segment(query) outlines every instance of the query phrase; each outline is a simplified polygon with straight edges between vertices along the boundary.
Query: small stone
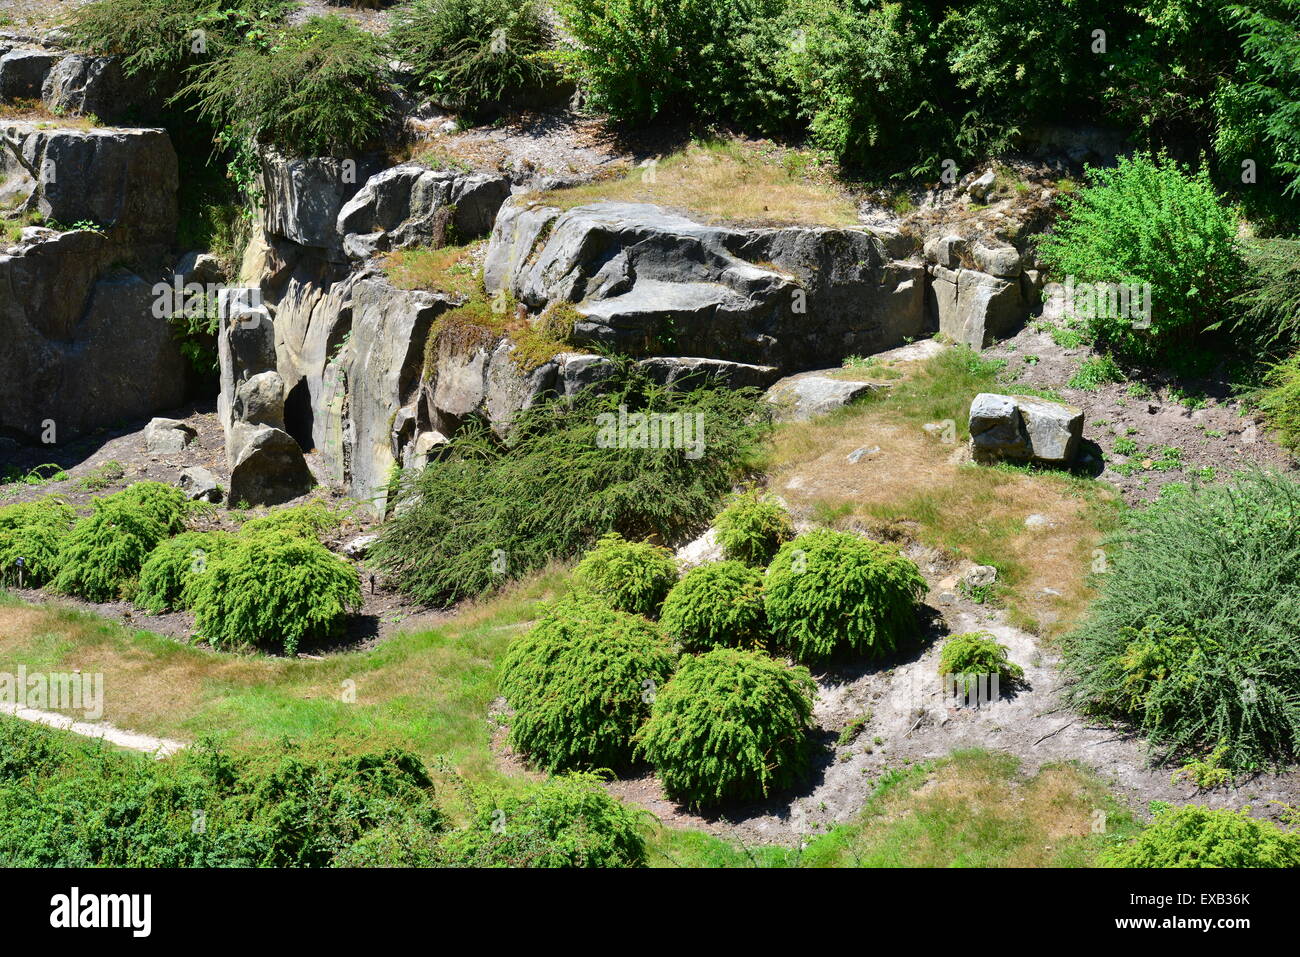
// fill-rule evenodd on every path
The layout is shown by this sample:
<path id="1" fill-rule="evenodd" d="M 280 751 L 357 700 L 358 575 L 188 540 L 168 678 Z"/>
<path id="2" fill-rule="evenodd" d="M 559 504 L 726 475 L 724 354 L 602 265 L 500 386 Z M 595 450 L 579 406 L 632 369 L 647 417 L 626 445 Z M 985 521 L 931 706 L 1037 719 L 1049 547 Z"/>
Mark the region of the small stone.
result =
<path id="1" fill-rule="evenodd" d="M 167 454 L 182 452 L 197 436 L 197 431 L 181 420 L 157 417 L 151 420 L 144 430 L 146 451 Z"/>
<path id="2" fill-rule="evenodd" d="M 847 456 L 847 461 L 851 464 L 856 464 L 864 458 L 868 457 L 880 452 L 880 449 L 877 445 L 869 448 L 865 447 L 858 448 Z"/>
<path id="3" fill-rule="evenodd" d="M 973 587 L 983 587 L 993 584 L 997 578 L 997 568 L 990 565 L 978 565 L 973 567 L 966 573 L 965 580 L 967 584 Z"/>
<path id="4" fill-rule="evenodd" d="M 367 534 L 356 537 L 343 545 L 342 550 L 345 555 L 352 559 L 363 559 L 378 538 L 378 534 Z"/>
<path id="5" fill-rule="evenodd" d="M 1036 513 L 1030 515 L 1026 518 L 1024 523 L 1027 528 L 1035 530 L 1048 528 L 1052 527 L 1053 524 L 1047 516 Z"/>
<path id="6" fill-rule="evenodd" d="M 190 500 L 201 500 L 215 503 L 220 501 L 222 496 L 217 477 L 208 469 L 198 466 L 194 466 L 182 470 L 177 484 L 186 494 Z"/>

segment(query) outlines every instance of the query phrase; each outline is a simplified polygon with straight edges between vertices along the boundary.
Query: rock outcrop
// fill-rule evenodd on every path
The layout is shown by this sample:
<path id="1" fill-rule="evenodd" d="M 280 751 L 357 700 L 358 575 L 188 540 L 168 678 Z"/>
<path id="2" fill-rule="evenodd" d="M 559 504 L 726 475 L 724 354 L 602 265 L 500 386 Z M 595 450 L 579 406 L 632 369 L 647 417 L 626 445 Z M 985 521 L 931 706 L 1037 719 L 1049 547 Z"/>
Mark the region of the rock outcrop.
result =
<path id="1" fill-rule="evenodd" d="M 1033 461 L 1056 465 L 1068 465 L 1074 460 L 1082 435 L 1083 413 L 1080 408 L 1031 396 L 981 393 L 972 402 L 969 418 L 972 454 L 975 461 L 985 464 L 1004 460 L 1020 462 Z"/>

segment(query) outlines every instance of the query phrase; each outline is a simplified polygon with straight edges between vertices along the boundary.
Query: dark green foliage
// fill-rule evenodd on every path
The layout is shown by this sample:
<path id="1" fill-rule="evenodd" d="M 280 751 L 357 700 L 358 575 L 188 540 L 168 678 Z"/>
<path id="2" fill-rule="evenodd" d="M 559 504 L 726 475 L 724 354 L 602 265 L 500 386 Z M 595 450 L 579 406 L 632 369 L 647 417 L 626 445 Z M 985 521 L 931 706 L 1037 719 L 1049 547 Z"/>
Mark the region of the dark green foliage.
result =
<path id="1" fill-rule="evenodd" d="M 51 584 L 54 590 L 100 602 L 132 597 L 136 579 L 146 558 L 160 542 L 183 528 L 187 504 L 184 494 L 177 489 L 157 482 L 139 482 L 120 492 L 94 500 L 92 515 L 79 520 L 62 542 L 57 560 L 58 571 Z"/>
<path id="2" fill-rule="evenodd" d="M 616 533 L 610 533 L 599 540 L 594 548 L 585 555 L 574 570 L 574 582 L 601 597 L 617 610 L 653 617 L 657 616 L 664 599 L 677 581 L 677 566 L 671 550 L 645 542 L 629 542 Z"/>
<path id="3" fill-rule="evenodd" d="M 209 564 L 234 545 L 235 539 L 226 532 L 208 532 L 187 532 L 162 542 L 151 552 L 141 568 L 135 601 L 138 605 L 155 613 L 159 613 L 191 607 L 199 575 L 206 573 Z"/>
<path id="4" fill-rule="evenodd" d="M 794 527 L 788 512 L 777 500 L 750 490 L 738 496 L 719 514 L 715 522 L 717 542 L 722 546 L 725 558 L 756 566 L 765 566 L 773 558 L 780 546 L 794 537 Z"/>
<path id="5" fill-rule="evenodd" d="M 1300 836 L 1271 822 L 1252 818 L 1248 812 L 1186 805 L 1181 807 L 1165 807 L 1157 811 L 1151 824 L 1132 842 L 1103 852 L 1100 862 L 1103 866 L 1130 868 L 1300 868 Z"/>
<path id="6" fill-rule="evenodd" d="M 412 863 L 410 853 L 376 858 L 377 837 L 393 833 L 409 836 L 408 845 L 425 846 L 428 861 L 445 825 L 430 779 L 418 759 L 399 750 L 357 755 L 327 754 L 310 757 L 288 746 L 270 752 L 235 756 L 204 742 L 165 762 L 89 744 L 70 735 L 10 720 L 0 721 L 0 867 L 311 867 L 361 863 L 397 865 Z"/>
<path id="7" fill-rule="evenodd" d="M 765 609 L 773 639 L 800 661 L 818 661 L 846 651 L 876 658 L 891 653 L 916 630 L 916 602 L 925 594 L 926 584 L 915 564 L 901 554 L 896 547 L 863 539 L 848 533 L 819 529 L 805 533 L 782 547 L 768 569 L 765 590 Z"/>
<path id="8" fill-rule="evenodd" d="M 72 9 L 66 24 L 71 45 L 96 53 L 121 56 L 124 73 L 144 78 L 157 92 L 171 93 L 184 68 L 207 59 L 225 56 L 243 42 L 256 41 L 294 5 L 283 0 L 98 0 Z"/>
<path id="9" fill-rule="evenodd" d="M 577 768 L 618 768 L 628 765 L 632 752 L 632 737 L 649 712 L 649 701 L 672 673 L 676 657 L 672 647 L 645 618 L 614 610 L 590 595 L 577 594 L 558 601 L 529 633 L 513 641 L 500 664 L 500 690 L 514 710 L 510 735 L 512 746 L 529 757 L 535 765 L 549 771 Z"/>
<path id="10" fill-rule="evenodd" d="M 0 583 L 16 585 L 19 581 L 17 559 L 23 559 L 23 584 L 27 587 L 38 587 L 47 583 L 57 570 L 57 555 L 74 522 L 76 512 L 64 499 L 51 496 L 37 500 L 0 507 Z"/>
<path id="11" fill-rule="evenodd" d="M 997 642 L 994 636 L 986 632 L 972 632 L 951 636 L 946 640 L 941 650 L 938 671 L 940 676 L 953 675 L 961 678 L 962 692 L 968 692 L 978 676 L 998 675 L 1000 681 L 1010 683 L 1023 679 L 1024 673 L 1021 667 L 1009 661 L 1006 648 Z"/>
<path id="12" fill-rule="evenodd" d="M 362 600 L 358 575 L 351 565 L 316 542 L 295 536 L 260 535 L 242 536 L 208 563 L 207 570 L 186 594 L 195 612 L 196 630 L 220 648 L 255 647 L 292 656 L 303 642 L 327 639 L 339 635 L 349 614 L 361 608 Z"/>
<path id="13" fill-rule="evenodd" d="M 677 673 L 655 697 L 650 718 L 637 736 L 637 751 L 655 767 L 666 791 L 673 798 L 693 806 L 708 806 L 731 800 L 760 799 L 797 782 L 808 769 L 808 733 L 816 687 L 805 667 L 790 667 L 759 652 L 722 648 L 697 656 L 684 656 Z"/>
<path id="14" fill-rule="evenodd" d="M 191 80 L 179 95 L 195 104 L 198 115 L 218 128 L 239 132 L 229 140 L 251 137 L 303 155 L 339 154 L 374 146 L 392 112 L 388 97 L 388 65 L 384 42 L 341 16 L 314 16 L 301 24 L 274 30 L 265 47 L 247 43 L 193 68 Z"/>
<path id="15" fill-rule="evenodd" d="M 598 777 L 588 774 L 574 774 L 552 778 L 524 795 L 492 800 L 489 795 L 474 795 L 475 815 L 469 827 L 449 833 L 441 845 L 440 862 L 453 867 L 535 867 L 552 868 L 643 867 L 647 862 L 643 819 L 650 815 L 630 809 L 607 793 Z"/>
<path id="16" fill-rule="evenodd" d="M 703 389 L 668 392 L 628 370 L 625 378 L 608 393 L 584 392 L 571 402 L 547 402 L 519 414 L 508 442 L 503 444 L 486 428 L 469 428 L 451 441 L 445 454 L 421 472 L 403 475 L 398 508 L 383 528 L 370 560 L 402 589 L 428 605 L 480 596 L 551 561 L 578 556 L 606 532 L 615 531 L 632 540 L 682 541 L 706 524 L 738 475 L 751 465 L 771 426 L 760 395 L 752 390 Z M 602 415 L 617 417 L 620 403 L 632 410 L 703 415 L 703 455 L 690 460 L 687 449 L 601 447 Z"/>
<path id="17" fill-rule="evenodd" d="M 550 79 L 550 69 L 539 55 L 550 46 L 553 34 L 542 6 L 535 0 L 412 0 L 392 11 L 391 40 L 395 54 L 413 69 L 420 89 L 444 105 L 476 111 L 506 102 L 520 94 L 536 90 Z"/>
<path id="18" fill-rule="evenodd" d="M 764 640 L 765 616 L 762 596 L 763 578 L 760 572 L 736 561 L 724 561 L 700 566 L 689 571 L 674 587 L 663 604 L 660 625 L 664 634 L 678 642 L 685 651 L 703 651 L 722 646 L 752 646 Z"/>
<path id="19" fill-rule="evenodd" d="M 1148 358 L 1176 344 L 1186 346 L 1192 338 L 1220 324 L 1229 301 L 1240 291 L 1244 271 L 1237 243 L 1236 214 L 1218 199 L 1206 169 L 1194 174 L 1167 158 L 1139 154 L 1110 169 L 1088 168 L 1089 184 L 1066 200 L 1065 218 L 1039 245 L 1039 253 L 1058 281 L 1073 276 L 1075 283 L 1151 284 L 1150 329 L 1135 328 L 1134 318 L 1076 297 L 1075 307 L 1085 316 L 1097 341 L 1125 353 Z"/>
<path id="20" fill-rule="evenodd" d="M 1300 485 L 1289 479 L 1262 473 L 1243 475 L 1230 485 L 1192 489 L 1170 485 L 1150 508 L 1129 513 L 1125 530 L 1112 542 L 1110 569 L 1100 581 L 1101 592 L 1083 625 L 1065 639 L 1066 669 L 1073 681 L 1072 701 L 1090 712 L 1128 718 L 1166 755 L 1205 752 L 1224 745 L 1230 770 L 1250 770 L 1294 759 L 1300 734 Z"/>

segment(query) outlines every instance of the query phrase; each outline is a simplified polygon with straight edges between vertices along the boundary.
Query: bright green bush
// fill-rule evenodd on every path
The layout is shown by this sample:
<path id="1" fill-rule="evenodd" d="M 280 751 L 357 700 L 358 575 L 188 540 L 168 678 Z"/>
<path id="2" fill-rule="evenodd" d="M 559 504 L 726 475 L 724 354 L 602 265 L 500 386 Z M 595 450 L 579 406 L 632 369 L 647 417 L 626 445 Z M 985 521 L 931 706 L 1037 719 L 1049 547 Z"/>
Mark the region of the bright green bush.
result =
<path id="1" fill-rule="evenodd" d="M 1168 485 L 1157 503 L 1129 513 L 1125 528 L 1108 544 L 1108 572 L 1100 578 L 1100 593 L 1082 626 L 1063 640 L 1066 670 L 1073 682 L 1071 700 L 1086 711 L 1129 719 L 1149 736 L 1154 750 L 1165 755 L 1203 753 L 1225 745 L 1229 770 L 1242 771 L 1293 761 L 1300 736 L 1300 484 L 1280 476 L 1260 473 L 1240 475 L 1232 484 L 1194 489 Z"/>
<path id="2" fill-rule="evenodd" d="M 1300 452 L 1300 352 L 1268 368 L 1262 386 L 1256 396 L 1258 407 L 1272 429 L 1278 442 L 1293 453 Z"/>
<path id="3" fill-rule="evenodd" d="M 255 647 L 292 656 L 303 642 L 334 637 L 341 631 L 348 615 L 361 607 L 362 599 L 358 575 L 351 565 L 316 542 L 297 537 L 241 536 L 210 563 L 186 595 L 195 611 L 196 631 L 221 648 Z"/>
<path id="4" fill-rule="evenodd" d="M 761 642 L 765 634 L 765 619 L 762 594 L 763 578 L 760 572 L 736 561 L 724 561 L 700 566 L 690 570 L 673 588 L 663 603 L 660 625 L 665 635 L 679 643 L 684 650 L 694 652 L 725 646 L 751 646 Z"/>
<path id="5" fill-rule="evenodd" d="M 1243 290 L 1233 302 L 1239 311 L 1233 326 L 1234 335 L 1252 352 L 1265 355 L 1286 354 L 1300 347 L 1300 239 L 1258 239 L 1243 243 L 1242 250 L 1247 276 Z"/>
<path id="6" fill-rule="evenodd" d="M 1055 231 L 1039 242 L 1039 254 L 1058 281 L 1073 277 L 1076 289 L 1074 307 L 1088 322 L 1095 339 L 1119 351 L 1146 358 L 1178 345 L 1187 346 L 1192 338 L 1219 325 L 1228 315 L 1229 302 L 1240 291 L 1243 274 L 1235 213 L 1216 195 L 1207 170 L 1191 173 L 1169 158 L 1139 154 L 1121 158 L 1117 167 L 1109 169 L 1088 168 L 1088 184 L 1065 200 L 1065 214 Z M 1134 328 L 1146 318 L 1127 314 L 1098 297 L 1085 297 L 1077 287 L 1083 284 L 1150 284 L 1150 328 Z"/>
<path id="7" fill-rule="evenodd" d="M 755 490 L 738 495 L 718 516 L 715 523 L 717 541 L 722 546 L 725 558 L 756 566 L 764 566 L 770 562 L 782 544 L 794 538 L 794 526 L 789 514 L 783 506 L 773 498 L 761 495 Z"/>
<path id="8" fill-rule="evenodd" d="M 808 736 L 816 687 L 806 668 L 790 667 L 762 653 L 725 648 L 683 658 L 678 671 L 655 698 L 650 717 L 637 736 L 637 751 L 655 767 L 668 795 L 691 806 L 707 806 L 730 800 L 761 799 L 798 781 L 808 768 Z"/>
<path id="9" fill-rule="evenodd" d="M 213 531 L 209 532 L 187 532 L 162 542 L 149 554 L 140 571 L 139 586 L 135 599 L 137 604 L 155 613 L 160 613 L 191 607 L 199 575 L 206 573 L 209 563 L 219 557 L 235 543 L 234 537 L 224 532 Z"/>
<path id="10" fill-rule="evenodd" d="M 649 701 L 672 673 L 676 657 L 672 647 L 645 618 L 612 609 L 590 595 L 574 595 L 557 602 L 529 633 L 512 642 L 500 664 L 500 690 L 514 710 L 509 737 L 514 748 L 527 755 L 536 766 L 551 771 L 579 768 L 616 768 L 626 766 L 632 757 L 632 737 L 649 713 Z"/>
<path id="11" fill-rule="evenodd" d="M 1104 866 L 1130 868 L 1266 868 L 1300 867 L 1300 835 L 1282 829 L 1273 823 L 1252 818 L 1248 812 L 1187 805 L 1180 807 L 1166 807 L 1158 811 L 1150 825 L 1130 843 L 1103 852 L 1099 862 Z"/>
<path id="12" fill-rule="evenodd" d="M 338 528 L 342 521 L 342 515 L 320 502 L 311 502 L 273 511 L 265 515 L 248 520 L 240 528 L 240 534 L 245 536 L 266 533 L 295 536 L 311 540 L 319 540 L 322 535 Z"/>
<path id="13" fill-rule="evenodd" d="M 440 864 L 457 867 L 495 867 L 596 868 L 645 866 L 647 859 L 643 819 L 650 815 L 632 810 L 613 797 L 603 787 L 600 778 L 589 774 L 573 774 L 551 778 L 522 797 L 510 796 L 496 802 L 477 799 L 475 817 L 468 827 L 449 833 L 443 842 Z"/>
<path id="14" fill-rule="evenodd" d="M 946 640 L 941 650 L 938 671 L 940 676 L 954 675 L 960 677 L 963 692 L 968 692 L 978 676 L 997 674 L 1001 682 L 1012 683 L 1023 679 L 1024 673 L 1021 667 L 1009 661 L 1007 649 L 988 632 L 972 632 L 951 636 Z"/>
<path id="15" fill-rule="evenodd" d="M 534 0 L 413 0 L 395 8 L 392 14 L 391 39 L 395 54 L 413 69 L 420 89 L 445 106 L 473 111 L 506 102 L 517 95 L 538 89 L 550 79 L 550 69 L 539 55 L 549 47 L 553 36 L 542 5 Z"/>
<path id="16" fill-rule="evenodd" d="M 64 500 L 53 496 L 33 501 L 0 507 L 0 582 L 17 585 L 18 579 L 18 558 L 23 560 L 23 584 L 28 587 L 39 587 L 50 581 L 57 569 L 57 555 L 76 518 L 75 510 Z"/>
<path id="17" fill-rule="evenodd" d="M 241 44 L 222 57 L 208 60 L 194 69 L 191 80 L 178 94 L 194 104 L 198 115 L 218 128 L 239 131 L 232 141 L 250 137 L 302 155 L 327 155 L 350 152 L 375 145 L 392 114 L 388 85 L 389 70 L 384 41 L 339 15 L 315 16 L 300 24 L 272 30 L 265 44 Z"/>
<path id="18" fill-rule="evenodd" d="M 401 505 L 382 528 L 369 562 L 422 603 L 439 604 L 480 596 L 553 560 L 576 557 L 591 547 L 600 536 L 613 530 L 636 542 L 651 538 L 675 545 L 700 532 L 739 476 L 752 466 L 772 425 L 766 405 L 757 391 L 716 388 L 668 390 L 649 381 L 630 363 L 605 393 L 587 389 L 571 401 L 544 402 L 519 414 L 508 442 L 503 444 L 488 428 L 472 425 L 455 436 L 441 457 L 419 473 L 404 473 L 398 495 Z M 623 448 L 601 444 L 601 416 L 618 417 L 620 404 L 632 411 L 703 416 L 702 455 L 694 460 L 681 448 Z"/>
<path id="19" fill-rule="evenodd" d="M 57 560 L 58 571 L 50 585 L 54 590 L 98 602 L 104 602 L 133 597 L 137 577 L 146 558 L 158 544 L 183 525 L 184 498 L 178 491 L 156 483 L 138 483 L 123 491 L 94 500 L 92 515 L 79 520 L 62 542 Z M 176 508 L 169 491 L 175 491 L 180 497 L 180 509 Z"/>
<path id="20" fill-rule="evenodd" d="M 648 543 L 627 541 L 615 532 L 600 538 L 596 546 L 583 557 L 574 570 L 574 582 L 602 597 L 615 609 L 651 617 L 656 617 L 664 599 L 677 581 L 677 566 L 671 550 Z"/>
<path id="21" fill-rule="evenodd" d="M 916 629 L 915 604 L 925 594 L 926 584 L 915 564 L 893 547 L 841 532 L 819 529 L 805 533 L 782 547 L 767 571 L 764 603 L 772 638 L 800 661 L 819 661 L 845 651 L 877 658 L 892 652 Z"/>

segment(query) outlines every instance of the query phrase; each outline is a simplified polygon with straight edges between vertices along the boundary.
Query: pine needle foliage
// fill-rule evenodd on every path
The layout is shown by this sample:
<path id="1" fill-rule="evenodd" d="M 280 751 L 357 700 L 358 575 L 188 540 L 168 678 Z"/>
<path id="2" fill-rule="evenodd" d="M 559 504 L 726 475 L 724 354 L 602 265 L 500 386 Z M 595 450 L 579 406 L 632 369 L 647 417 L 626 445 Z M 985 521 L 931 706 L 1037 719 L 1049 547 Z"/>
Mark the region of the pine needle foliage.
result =
<path id="1" fill-rule="evenodd" d="M 574 570 L 574 583 L 604 598 L 614 609 L 655 618 L 665 598 L 677 581 L 678 572 L 676 562 L 670 550 L 647 542 L 630 542 L 615 532 L 601 537 L 593 549 L 584 556 Z"/>
<path id="2" fill-rule="evenodd" d="M 56 573 L 58 553 L 76 518 L 75 510 L 62 498 L 48 496 L 38 500 L 0 507 L 0 582 L 16 585 L 19 579 L 18 559 L 22 559 L 22 581 L 26 587 L 39 587 L 47 583 Z"/>
<path id="3" fill-rule="evenodd" d="M 1001 682 L 1015 682 L 1024 678 L 1024 669 L 1009 660 L 1006 647 L 997 642 L 996 638 L 987 632 L 973 632 L 951 636 L 946 640 L 940 652 L 938 672 L 941 677 L 949 675 L 960 676 L 963 692 L 969 691 L 977 676 L 997 674 Z"/>
<path id="4" fill-rule="evenodd" d="M 765 609 L 773 639 L 799 661 L 815 662 L 848 652 L 875 658 L 891 653 L 916 630 L 916 602 L 925 594 L 926 584 L 915 564 L 893 547 L 847 533 L 818 528 L 802 535 L 782 547 L 767 570 L 765 589 Z"/>
<path id="5" fill-rule="evenodd" d="M 194 608 L 197 632 L 222 649 L 240 649 L 251 647 L 293 655 L 304 642 L 323 640 L 338 635 L 350 614 L 361 608 L 362 598 L 358 575 L 353 566 L 318 543 L 294 536 L 286 537 L 263 534 L 239 538 L 211 562 L 186 596 Z"/>
<path id="6" fill-rule="evenodd" d="M 1300 836 L 1271 822 L 1252 818 L 1248 812 L 1186 805 L 1181 807 L 1166 806 L 1158 810 L 1151 824 L 1130 843 L 1105 851 L 1098 862 L 1104 866 L 1130 868 L 1300 868 Z"/>
<path id="7" fill-rule="evenodd" d="M 672 589 L 663 604 L 660 621 L 661 630 L 688 652 L 700 652 L 719 647 L 751 647 L 762 642 L 765 636 L 765 616 L 762 597 L 763 577 L 761 572 L 737 561 L 723 561 L 692 568 Z"/>
<path id="8" fill-rule="evenodd" d="M 501 662 L 500 690 L 514 710 L 510 734 L 511 746 L 528 756 L 534 765 L 548 771 L 627 767 L 632 757 L 632 737 L 648 715 L 655 689 L 663 686 L 672 673 L 677 657 L 672 647 L 645 618 L 612 609 L 591 594 L 577 593 L 556 602 L 530 632 L 512 642 Z"/>
<path id="9" fill-rule="evenodd" d="M 677 391 L 657 386 L 628 362 L 606 392 L 589 390 L 572 399 L 542 403 L 517 415 L 508 441 L 500 441 L 486 425 L 469 425 L 449 443 L 443 456 L 419 472 L 401 475 L 395 509 L 371 552 L 371 564 L 391 577 L 399 588 L 428 605 L 479 597 L 552 561 L 579 556 L 608 531 L 632 540 L 656 539 L 674 545 L 701 531 L 738 479 L 754 467 L 772 423 L 758 391 L 703 387 Z M 692 460 L 682 448 L 626 448 L 600 443 L 602 414 L 617 418 L 621 406 L 629 411 L 703 416 L 703 454 Z"/>
<path id="10" fill-rule="evenodd" d="M 1269 472 L 1241 474 L 1232 484 L 1196 488 L 1168 486 L 1155 504 L 1129 515 L 1125 528 L 1109 543 L 1110 563 L 1085 623 L 1064 639 L 1065 668 L 1073 683 L 1070 694 L 1075 705 L 1089 712 L 1130 720 L 1148 737 L 1158 757 L 1203 753 L 1226 746 L 1225 765 L 1232 771 L 1253 770 L 1294 760 L 1300 734 L 1300 483 Z"/>
<path id="11" fill-rule="evenodd" d="M 775 499 L 751 490 L 737 496 L 718 516 L 715 523 L 717 541 L 722 546 L 725 558 L 756 566 L 764 566 L 770 562 L 782 544 L 793 539 L 795 535 L 793 523 L 787 510 Z"/>
<path id="12" fill-rule="evenodd" d="M 184 532 L 162 542 L 151 552 L 141 568 L 138 591 L 135 598 L 137 604 L 155 614 L 192 607 L 193 591 L 201 575 L 206 573 L 209 564 L 234 545 L 235 539 L 228 533 L 218 531 L 204 532 Z"/>
<path id="13" fill-rule="evenodd" d="M 649 720 L 637 735 L 637 751 L 654 766 L 668 795 L 693 807 L 713 806 L 731 800 L 762 799 L 797 782 L 808 769 L 808 739 L 816 687 L 808 671 L 800 666 L 791 667 L 760 652 L 721 648 L 696 656 L 684 656 L 677 673 L 656 696 Z"/>

